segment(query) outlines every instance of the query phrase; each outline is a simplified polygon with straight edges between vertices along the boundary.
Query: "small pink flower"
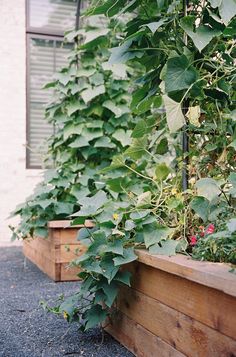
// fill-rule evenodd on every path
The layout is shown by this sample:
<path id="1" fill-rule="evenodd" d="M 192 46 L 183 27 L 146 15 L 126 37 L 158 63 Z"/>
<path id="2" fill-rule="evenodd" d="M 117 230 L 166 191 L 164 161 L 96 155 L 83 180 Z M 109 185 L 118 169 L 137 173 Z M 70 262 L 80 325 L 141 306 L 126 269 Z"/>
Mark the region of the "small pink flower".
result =
<path id="1" fill-rule="evenodd" d="M 190 237 L 190 244 L 191 246 L 195 246 L 197 243 L 197 237 L 194 235 Z"/>
<path id="2" fill-rule="evenodd" d="M 213 234 L 215 230 L 215 228 L 214 224 L 210 224 L 207 228 L 205 232 L 207 234 Z"/>

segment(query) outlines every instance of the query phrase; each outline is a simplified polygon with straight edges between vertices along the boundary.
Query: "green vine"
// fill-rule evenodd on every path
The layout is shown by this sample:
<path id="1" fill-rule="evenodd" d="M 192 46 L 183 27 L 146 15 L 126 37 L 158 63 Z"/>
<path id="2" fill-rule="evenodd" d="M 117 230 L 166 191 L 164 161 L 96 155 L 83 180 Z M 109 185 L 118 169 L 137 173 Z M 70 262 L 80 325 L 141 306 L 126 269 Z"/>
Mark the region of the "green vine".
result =
<path id="1" fill-rule="evenodd" d="M 85 330 L 104 322 L 111 312 L 121 284 L 130 285 L 131 278 L 127 264 L 137 259 L 134 248 L 147 248 L 153 254 L 173 255 L 179 252 L 186 252 L 196 258 L 236 263 L 236 183 L 235 160 L 236 138 L 235 103 L 235 23 L 236 5 L 233 0 L 207 1 L 189 1 L 186 14 L 182 1 L 174 0 L 135 0 L 95 1 L 86 15 L 106 15 L 114 25 L 121 16 L 127 16 L 125 30 L 119 35 L 119 42 L 110 49 L 109 67 L 126 65 L 137 70 L 130 77 L 126 90 L 133 93 L 129 108 L 134 126 L 129 136 L 132 140 L 111 155 L 109 165 L 98 165 L 97 156 L 103 158 L 103 152 L 91 154 L 91 160 L 103 183 L 84 197 L 79 197 L 77 203 L 78 209 L 74 214 L 74 224 L 82 223 L 90 217 L 96 225 L 91 231 L 85 228 L 79 231 L 78 238 L 87 248 L 87 252 L 72 263 L 83 268 L 81 290 L 74 296 L 61 302 L 55 308 L 45 307 L 50 311 L 61 313 L 70 321 L 79 321 Z M 182 170 L 188 157 L 189 189 L 182 193 L 181 181 Z M 87 102 L 79 91 L 75 103 L 85 104 L 87 108 L 78 108 L 79 116 L 84 110 L 90 112 L 94 102 Z M 190 144 L 189 152 L 183 154 L 181 142 L 183 127 L 187 134 Z M 102 52 L 105 44 L 99 41 L 99 47 Z M 87 42 L 79 48 L 82 54 Z M 63 122 L 63 134 L 68 123 Z M 108 131 L 109 140 L 115 135 Z M 92 175 L 85 170 L 82 175 Z M 121 101 L 116 106 L 121 108 Z"/>
<path id="2" fill-rule="evenodd" d="M 103 176 L 98 171 L 109 164 L 113 156 L 128 146 L 131 141 L 131 129 L 135 126 L 135 121 L 129 109 L 130 97 L 128 90 L 129 78 L 134 71 L 124 64 L 111 66 L 108 62 L 109 56 L 108 47 L 116 44 L 122 24 L 115 24 L 116 30 L 115 34 L 113 24 L 108 24 L 106 18 L 94 16 L 87 21 L 87 27 L 83 30 L 68 33 L 65 38 L 67 42 L 78 36 L 85 39 L 83 46 L 74 49 L 69 58 L 68 68 L 63 68 L 55 77 L 54 81 L 45 85 L 45 89 L 54 89 L 55 99 L 46 109 L 46 118 L 49 123 L 53 124 L 55 133 L 48 140 L 48 152 L 44 164 L 54 167 L 45 171 L 43 181 L 37 186 L 33 195 L 29 197 L 23 205 L 19 205 L 12 215 L 20 215 L 21 221 L 17 228 L 11 227 L 13 231 L 13 238 L 24 238 L 37 236 L 46 237 L 48 233 L 47 226 L 48 221 L 58 219 L 66 219 L 79 209 L 81 200 L 96 192 L 105 185 Z M 79 58 L 79 68 L 77 68 L 77 58 Z"/>

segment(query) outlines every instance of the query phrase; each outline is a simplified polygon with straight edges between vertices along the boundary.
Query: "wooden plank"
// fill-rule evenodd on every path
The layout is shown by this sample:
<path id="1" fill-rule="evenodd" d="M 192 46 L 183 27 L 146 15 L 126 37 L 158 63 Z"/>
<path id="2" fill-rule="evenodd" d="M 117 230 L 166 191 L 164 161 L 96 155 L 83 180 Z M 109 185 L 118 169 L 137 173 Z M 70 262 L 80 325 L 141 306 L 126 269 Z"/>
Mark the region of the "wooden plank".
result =
<path id="1" fill-rule="evenodd" d="M 56 251 L 55 247 L 52 242 L 48 239 L 42 238 L 33 238 L 35 239 L 30 239 L 24 240 L 23 245 L 27 245 L 31 247 L 35 250 L 39 252 L 46 257 L 52 261 L 56 261 Z"/>
<path id="2" fill-rule="evenodd" d="M 55 281 L 59 281 L 60 279 L 60 268 L 59 264 L 56 264 L 52 261 L 46 257 L 39 251 L 35 249 L 33 249 L 31 245 L 27 244 L 23 244 L 23 252 L 27 259 L 28 259 L 34 264 L 42 271 L 52 279 Z"/>
<path id="3" fill-rule="evenodd" d="M 144 250 L 136 250 L 138 257 L 140 262 L 176 275 L 183 277 L 187 279 L 219 290 L 236 297 L 236 278 L 235 274 L 229 273 L 230 265 L 225 264 L 221 263 L 215 263 L 195 261 L 188 257 L 183 255 L 178 254 L 175 256 L 169 257 L 162 255 L 151 255 L 148 251 Z"/>
<path id="4" fill-rule="evenodd" d="M 77 275 L 80 271 L 81 273 L 81 269 L 77 267 L 70 267 L 69 268 L 68 263 L 61 263 L 60 266 L 61 274 L 60 281 L 76 281 L 81 280 Z"/>
<path id="5" fill-rule="evenodd" d="M 86 226 L 86 227 L 90 228 L 94 227 L 94 223 L 92 221 L 88 220 L 85 221 L 85 224 L 81 225 L 77 225 L 71 226 L 72 222 L 72 220 L 58 220 L 56 221 L 52 221 L 48 222 L 48 228 L 82 228 Z"/>
<path id="6" fill-rule="evenodd" d="M 60 229 L 60 235 L 61 239 L 60 240 L 60 244 L 70 244 L 70 245 L 74 244 L 78 244 L 79 240 L 78 242 L 77 237 L 79 230 L 78 228 L 70 228 L 68 229 Z"/>
<path id="7" fill-rule="evenodd" d="M 110 334 L 130 351 L 137 357 L 185 357 L 185 355 L 178 351 L 174 348 L 159 338 L 125 315 L 120 312 L 114 314 L 108 323 L 104 329 Z"/>
<path id="8" fill-rule="evenodd" d="M 84 247 L 79 241 L 76 245 L 60 245 L 60 254 L 56 261 L 56 262 L 65 263 L 69 263 L 80 256 L 85 253 L 86 249 L 85 245 Z"/>
<path id="9" fill-rule="evenodd" d="M 205 325 L 178 311 L 163 304 L 156 300 L 130 288 L 122 288 L 119 296 L 117 305 L 119 310 L 155 335 L 159 337 L 167 343 L 171 345 L 178 350 L 189 357 L 230 357 L 236 356 L 236 341 Z"/>
<path id="10" fill-rule="evenodd" d="M 236 299 L 233 297 L 222 292 L 180 277 L 138 262 L 135 262 L 126 267 L 132 274 L 132 288 L 137 290 L 193 318 L 233 338 L 236 336 Z"/>
<path id="11" fill-rule="evenodd" d="M 50 231 L 53 243 L 55 244 L 53 245 L 76 245 L 80 243 L 81 242 L 77 241 L 78 229 L 71 228 L 67 229 L 59 228 L 55 228 L 51 229 L 50 227 Z"/>

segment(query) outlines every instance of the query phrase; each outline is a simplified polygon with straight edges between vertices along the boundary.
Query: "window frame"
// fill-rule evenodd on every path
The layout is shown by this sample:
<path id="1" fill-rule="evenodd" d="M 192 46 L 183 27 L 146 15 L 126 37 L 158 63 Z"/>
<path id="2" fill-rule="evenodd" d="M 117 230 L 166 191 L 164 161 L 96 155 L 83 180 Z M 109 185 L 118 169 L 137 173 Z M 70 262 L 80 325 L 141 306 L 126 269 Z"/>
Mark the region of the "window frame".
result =
<path id="1" fill-rule="evenodd" d="M 61 40 L 63 43 L 63 37 L 54 35 L 44 35 L 31 33 L 27 33 L 26 36 L 26 169 L 43 169 L 42 165 L 34 165 L 30 164 L 30 151 L 28 147 L 30 140 L 30 87 L 30 42 L 32 39 L 36 39 L 49 40 L 56 41 Z"/>
<path id="2" fill-rule="evenodd" d="M 36 27 L 30 26 L 30 0 L 26 0 L 26 33 L 44 35 L 49 36 L 53 36 L 64 37 L 64 32 L 59 30 L 60 31 L 52 30 L 53 29 L 47 30 L 41 29 Z"/>
<path id="3" fill-rule="evenodd" d="M 26 155 L 25 165 L 26 169 L 43 169 L 42 165 L 34 165 L 30 164 L 30 151 L 29 147 L 30 137 L 30 43 L 31 39 L 41 39 L 59 41 L 63 42 L 64 36 L 64 31 L 46 30 L 30 26 L 30 0 L 26 0 L 26 9 L 25 7 L 26 15 L 26 145 L 25 149 Z"/>

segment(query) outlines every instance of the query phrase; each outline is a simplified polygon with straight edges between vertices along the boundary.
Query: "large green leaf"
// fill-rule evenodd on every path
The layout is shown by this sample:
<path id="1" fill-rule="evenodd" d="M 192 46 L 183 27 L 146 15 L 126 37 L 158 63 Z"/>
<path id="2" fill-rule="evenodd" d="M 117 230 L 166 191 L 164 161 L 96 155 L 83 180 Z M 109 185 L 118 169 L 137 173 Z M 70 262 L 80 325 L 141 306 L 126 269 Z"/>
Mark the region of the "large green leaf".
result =
<path id="1" fill-rule="evenodd" d="M 179 243 L 177 240 L 173 240 L 169 239 L 165 241 L 163 241 L 159 244 L 156 244 L 152 246 L 149 248 L 149 252 L 153 254 L 158 254 L 170 256 L 176 255 L 176 249 Z"/>
<path id="2" fill-rule="evenodd" d="M 66 312 L 68 315 L 72 315 L 76 309 L 78 305 L 79 297 L 77 294 L 72 296 L 71 296 L 65 299 L 61 304 L 59 310 L 62 313 Z"/>
<path id="3" fill-rule="evenodd" d="M 130 286 L 131 273 L 127 271 L 119 271 L 116 275 L 114 279 L 115 280 L 116 280 L 126 285 Z"/>
<path id="4" fill-rule="evenodd" d="M 103 130 L 98 128 L 95 129 L 85 128 L 82 130 L 82 134 L 85 139 L 89 141 L 91 141 L 97 138 L 101 138 L 103 135 Z"/>
<path id="5" fill-rule="evenodd" d="M 77 77 L 89 77 L 95 74 L 96 73 L 96 69 L 94 68 L 79 68 L 77 72 Z"/>
<path id="6" fill-rule="evenodd" d="M 72 189 L 71 190 L 71 194 L 76 197 L 76 198 L 80 203 L 80 200 L 86 197 L 90 194 L 90 190 L 86 187 L 81 187 L 80 185 L 76 186 L 78 185 L 73 185 Z"/>
<path id="7" fill-rule="evenodd" d="M 104 136 L 100 138 L 95 142 L 94 147 L 109 148 L 114 148 L 112 149 L 116 148 L 116 145 L 113 143 L 112 143 L 110 138 Z"/>
<path id="8" fill-rule="evenodd" d="M 222 19 L 225 25 L 228 25 L 230 21 L 236 14 L 236 1 L 234 0 L 221 0 L 221 3 L 219 8 L 219 12 Z"/>
<path id="9" fill-rule="evenodd" d="M 111 71 L 113 74 L 114 79 L 125 79 L 127 78 L 127 74 L 128 66 L 127 68 L 126 64 L 120 63 L 113 64 L 106 62 L 105 61 L 102 65 L 103 69 L 107 71 Z"/>
<path id="10" fill-rule="evenodd" d="M 94 305 L 86 312 L 85 317 L 86 322 L 85 329 L 86 330 L 87 330 L 94 327 L 99 324 L 100 324 L 105 321 L 105 320 L 107 316 L 107 312 L 104 310 L 103 309 L 101 305 Z"/>
<path id="11" fill-rule="evenodd" d="M 38 205 L 43 209 L 45 209 L 51 205 L 54 201 L 51 199 L 47 199 L 43 200 L 39 200 L 35 202 L 29 203 L 29 206 L 37 204 Z"/>
<path id="12" fill-rule="evenodd" d="M 82 132 L 83 125 L 81 124 L 79 124 L 75 125 L 74 123 L 70 123 L 64 127 L 64 131 L 63 136 L 65 141 L 66 140 L 72 135 L 77 134 L 75 135 L 80 135 Z"/>
<path id="13" fill-rule="evenodd" d="M 108 243 L 106 247 L 103 251 L 103 252 L 112 253 L 119 255 L 123 255 L 124 251 L 123 246 L 123 242 L 120 240 L 114 240 L 112 243 L 112 241 Z"/>
<path id="14" fill-rule="evenodd" d="M 108 62 L 110 64 L 124 63 L 136 57 L 140 57 L 139 58 L 143 56 L 143 52 L 141 51 L 137 51 L 129 52 L 129 49 L 132 44 L 132 40 L 128 40 L 121 45 L 117 47 L 110 49 L 111 55 Z"/>
<path id="15" fill-rule="evenodd" d="M 170 173 L 171 172 L 169 167 L 164 163 L 161 163 L 157 165 L 155 170 L 155 174 L 156 178 L 158 181 L 162 181 L 166 179 Z"/>
<path id="16" fill-rule="evenodd" d="M 188 89 L 194 83 L 195 83 L 198 78 L 198 74 L 196 70 L 193 66 L 191 66 L 187 57 L 183 54 L 183 55 L 176 57 L 169 58 L 168 62 L 167 60 L 167 65 L 165 79 L 165 90 L 167 93 L 175 91 L 179 91 L 184 89 Z"/>
<path id="17" fill-rule="evenodd" d="M 48 235 L 48 229 L 45 227 L 35 227 L 34 231 L 34 235 L 35 237 L 39 237 L 46 238 Z"/>
<path id="18" fill-rule="evenodd" d="M 103 103 L 103 107 L 107 108 L 108 109 L 115 114 L 116 117 L 120 117 L 123 113 L 124 114 L 121 109 L 119 105 L 116 105 L 113 101 L 109 100 L 108 100 Z"/>
<path id="19" fill-rule="evenodd" d="M 97 210 L 98 209 L 104 205 L 108 200 L 107 196 L 105 192 L 101 190 L 102 191 L 98 191 L 95 195 L 91 197 L 87 197 L 83 199 L 81 199 L 80 204 L 84 207 L 92 206 L 93 207 Z"/>
<path id="20" fill-rule="evenodd" d="M 152 193 L 149 191 L 148 191 L 141 193 L 137 198 L 137 207 L 139 208 L 144 207 L 142 208 L 146 207 L 150 207 L 151 203 Z"/>
<path id="21" fill-rule="evenodd" d="M 80 101 L 76 100 L 78 101 L 73 101 L 68 104 L 66 108 L 67 110 L 68 115 L 70 116 L 76 112 L 76 111 L 85 109 L 86 108 L 85 104 L 80 102 Z"/>
<path id="22" fill-rule="evenodd" d="M 209 26 L 205 25 L 201 25 L 194 30 L 195 23 L 196 19 L 194 16 L 187 16 L 183 18 L 182 18 L 180 22 L 180 24 L 183 29 L 188 35 L 192 40 L 194 44 L 200 52 L 208 45 L 213 38 L 220 35 L 221 33 L 219 30 L 213 29 Z"/>
<path id="23" fill-rule="evenodd" d="M 175 132 L 184 126 L 186 122 L 182 111 L 181 103 L 176 102 L 170 98 L 166 95 L 164 95 L 163 98 L 164 103 L 166 112 L 167 119 L 167 123 L 171 133 Z"/>
<path id="24" fill-rule="evenodd" d="M 107 279 L 109 284 L 114 278 L 119 270 L 119 267 L 114 265 L 114 263 L 112 259 L 111 260 L 111 255 L 108 255 L 103 258 L 100 264 L 100 265 L 102 269 L 102 275 Z"/>
<path id="25" fill-rule="evenodd" d="M 76 138 L 73 142 L 69 144 L 69 147 L 74 148 L 79 148 L 89 146 L 89 143 L 87 139 L 83 136 L 80 136 Z"/>
<path id="26" fill-rule="evenodd" d="M 229 179 L 229 181 L 235 188 L 236 186 L 236 173 L 235 172 L 231 172 L 228 179 Z"/>
<path id="27" fill-rule="evenodd" d="M 202 178 L 196 182 L 196 186 L 198 193 L 198 195 L 206 198 L 210 201 L 211 201 L 217 198 L 221 192 L 221 191 L 218 184 L 214 179 L 210 178 Z"/>
<path id="28" fill-rule="evenodd" d="M 231 218 L 227 223 L 227 227 L 230 232 L 233 233 L 236 231 L 236 218 Z"/>
<path id="29" fill-rule="evenodd" d="M 100 86 L 91 87 L 87 89 L 85 89 L 82 93 L 81 91 L 81 96 L 84 101 L 86 104 L 96 97 L 100 95 L 105 93 L 105 86 L 103 85 L 98 85 Z"/>
<path id="30" fill-rule="evenodd" d="M 191 202 L 190 206 L 199 217 L 205 222 L 207 221 L 209 214 L 209 201 L 205 197 L 197 196 L 199 197 L 195 197 Z"/>
<path id="31" fill-rule="evenodd" d="M 60 214 L 66 214 L 68 215 L 72 213 L 73 212 L 74 204 L 66 202 L 57 202 L 54 206 L 55 213 L 59 215 Z"/>
<path id="32" fill-rule="evenodd" d="M 132 141 L 131 136 L 132 131 L 130 130 L 126 131 L 123 129 L 118 129 L 113 133 L 112 137 L 114 138 L 121 143 L 123 147 L 130 145 Z"/>
<path id="33" fill-rule="evenodd" d="M 99 5 L 97 5 L 93 7 L 90 7 L 87 12 L 86 15 L 90 15 L 104 14 L 111 17 L 117 14 L 125 5 L 127 0 L 122 0 L 114 2 L 114 0 L 108 0 Z"/>
<path id="34" fill-rule="evenodd" d="M 130 218 L 135 221 L 139 222 L 143 220 L 150 212 L 150 210 L 138 210 L 140 211 L 133 212 L 130 214 Z"/>
<path id="35" fill-rule="evenodd" d="M 131 144 L 129 148 L 125 151 L 125 154 L 135 160 L 140 158 L 146 153 L 147 145 L 147 138 L 145 135 L 145 137 L 134 139 L 133 139 Z"/>
<path id="36" fill-rule="evenodd" d="M 134 249 L 132 248 L 128 248 L 124 250 L 123 255 L 124 256 L 121 256 L 113 258 L 114 264 L 115 266 L 119 266 L 122 265 L 127 264 L 135 260 L 137 260 L 138 257 L 137 256 L 134 252 Z"/>
<path id="37" fill-rule="evenodd" d="M 114 281 L 113 280 L 110 284 L 104 283 L 99 284 L 99 287 L 101 287 L 106 296 L 105 302 L 108 307 L 111 307 L 114 302 L 116 297 L 117 297 L 118 291 L 118 284 Z"/>
<path id="38" fill-rule="evenodd" d="M 213 8 L 219 7 L 222 1 L 223 0 L 209 0 L 210 3 Z"/>
<path id="39" fill-rule="evenodd" d="M 164 21 L 166 20 L 162 19 L 156 22 L 147 23 L 147 24 L 141 26 L 145 26 L 149 28 L 152 32 L 153 33 L 154 33 L 166 22 Z"/>
<path id="40" fill-rule="evenodd" d="M 236 15 L 236 1 L 234 0 L 209 0 L 210 3 L 213 8 L 219 7 L 219 13 L 225 25 L 229 25 L 228 24 L 232 18 Z"/>
<path id="41" fill-rule="evenodd" d="M 165 226 L 154 223 L 150 224 L 143 227 L 143 231 L 145 246 L 148 248 L 152 245 L 159 243 L 162 240 L 164 240 L 168 238 L 168 237 L 172 232 L 173 231 L 169 228 Z"/>
<path id="42" fill-rule="evenodd" d="M 97 232 L 93 233 L 93 241 L 91 245 L 89 247 L 87 251 L 88 254 L 96 256 L 103 252 L 106 247 L 107 243 L 106 237 L 104 233 L 100 231 L 95 231 Z"/>
<path id="43" fill-rule="evenodd" d="M 140 119 L 136 125 L 133 131 L 131 136 L 134 138 L 138 138 L 142 137 L 146 134 L 147 126 L 147 125 L 145 121 L 146 120 Z"/>
<path id="44" fill-rule="evenodd" d="M 85 48 L 86 48 L 86 45 L 93 41 L 98 39 L 99 38 L 107 35 L 110 31 L 108 28 L 98 28 L 96 29 L 87 31 L 83 30 L 84 29 L 78 31 L 78 34 L 83 36 L 84 40 L 83 41 L 83 45 L 80 47 Z M 97 42 L 94 43 L 97 44 Z"/>

